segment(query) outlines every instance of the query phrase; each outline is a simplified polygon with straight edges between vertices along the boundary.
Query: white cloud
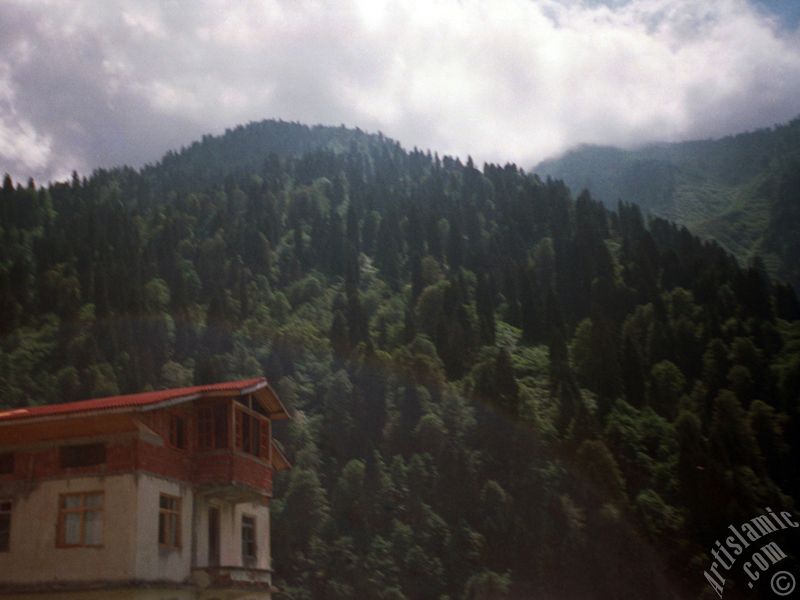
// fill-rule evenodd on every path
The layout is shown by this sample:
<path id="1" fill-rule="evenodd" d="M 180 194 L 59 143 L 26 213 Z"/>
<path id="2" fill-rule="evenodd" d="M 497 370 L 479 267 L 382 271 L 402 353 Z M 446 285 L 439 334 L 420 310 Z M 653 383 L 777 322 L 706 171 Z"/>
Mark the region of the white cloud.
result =
<path id="1" fill-rule="evenodd" d="M 9 79 L 10 70 L 7 64 L 0 63 L 0 162 L 10 165 L 16 170 L 31 173 L 50 167 L 52 141 L 49 137 L 38 134 L 32 124 L 19 114 L 13 87 Z"/>
<path id="2" fill-rule="evenodd" d="M 788 120 L 800 113 L 800 29 L 790 30 L 745 0 L 723 0 L 701 3 L 690 0 L 521 0 L 363 1 L 323 3 L 310 0 L 218 1 L 187 3 L 172 1 L 59 2 L 18 0 L 0 3 L 0 54 L 8 64 L 1 81 L 8 89 L 0 99 L 0 168 L 20 177 L 51 178 L 75 169 L 156 161 L 164 151 L 240 123 L 272 117 L 380 130 L 406 144 L 486 160 L 516 162 L 524 167 L 579 143 L 631 144 L 722 135 Z"/>

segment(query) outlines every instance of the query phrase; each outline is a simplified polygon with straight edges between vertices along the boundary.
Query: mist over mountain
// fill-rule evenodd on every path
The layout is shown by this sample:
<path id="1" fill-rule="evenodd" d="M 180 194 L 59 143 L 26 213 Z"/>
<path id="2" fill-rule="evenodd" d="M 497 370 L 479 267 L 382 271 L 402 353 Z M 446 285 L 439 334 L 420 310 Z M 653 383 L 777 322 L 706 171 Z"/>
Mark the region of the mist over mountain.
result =
<path id="1" fill-rule="evenodd" d="M 786 124 L 714 140 L 652 145 L 636 150 L 624 150 L 612 147 L 586 146 L 573 150 L 558 158 L 542 162 L 532 169 L 538 174 L 562 179 L 573 190 L 589 189 L 594 197 L 612 207 L 619 200 L 637 203 L 646 211 L 687 226 L 695 234 L 715 240 L 735 255 L 744 264 L 759 255 L 772 273 L 791 282 L 796 290 L 800 288 L 800 174 L 800 118 Z"/>
<path id="2" fill-rule="evenodd" d="M 0 405 L 16 407 L 266 375 L 296 418 L 277 434 L 295 467 L 277 478 L 271 504 L 276 600 L 365 598 L 389 600 L 694 597 L 712 593 L 703 574 L 713 559 L 709 552 L 731 523 L 741 523 L 765 509 L 795 511 L 800 492 L 800 304 L 793 289 L 756 265 L 741 264 L 724 248 L 662 218 L 646 219 L 640 206 L 626 201 L 605 206 L 590 193 L 573 194 L 561 180 L 542 179 L 512 164 L 484 164 L 402 147 L 391 139 L 350 129 L 265 120 L 205 138 L 139 170 L 121 167 L 42 187 L 5 178 L 0 196 Z M 650 149 L 653 159 L 607 149 L 573 154 L 589 175 L 613 172 L 593 165 L 633 165 L 629 187 L 658 190 L 638 198 L 649 211 L 662 204 L 679 214 L 693 197 L 686 189 L 743 190 L 791 173 L 791 151 L 775 155 L 779 137 L 791 149 L 799 124 L 753 134 L 749 146 L 736 138 L 687 146 L 687 160 L 676 145 Z M 744 573 L 731 573 L 725 598 L 770 595 L 765 577 L 750 591 Z M 787 197 L 780 188 L 763 199 L 772 216 Z M 795 565 L 799 540 L 780 537 L 781 547 Z M 611 176 L 599 197 L 621 185 Z"/>
<path id="3" fill-rule="evenodd" d="M 345 124 L 383 132 L 407 146 L 436 148 L 439 152 L 503 164 L 508 160 L 528 166 L 583 142 L 622 146 L 720 136 L 785 121 L 800 113 L 800 34 L 797 3 L 790 0 L 521 0 L 404 0 L 340 0 L 335 3 L 233 0 L 197 0 L 191 3 L 133 0 L 53 2 L 49 0 L 5 0 L 0 3 L 0 170 L 17 179 L 62 180 L 75 170 L 82 174 L 122 164 L 138 166 L 203 135 L 271 115 L 308 123 Z"/>

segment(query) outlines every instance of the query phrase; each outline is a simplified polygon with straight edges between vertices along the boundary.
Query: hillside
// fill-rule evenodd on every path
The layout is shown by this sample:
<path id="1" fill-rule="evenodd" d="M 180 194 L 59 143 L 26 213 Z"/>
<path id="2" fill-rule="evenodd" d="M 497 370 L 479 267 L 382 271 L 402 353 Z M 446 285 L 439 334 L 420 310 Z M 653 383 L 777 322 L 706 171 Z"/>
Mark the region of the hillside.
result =
<path id="1" fill-rule="evenodd" d="M 798 290 L 800 285 L 800 267 L 796 257 L 800 255 L 800 186 L 797 181 L 800 170 L 800 118 L 784 125 L 716 140 L 654 145 L 630 151 L 607 147 L 584 146 L 557 159 L 545 161 L 534 168 L 535 173 L 564 180 L 573 190 L 588 188 L 595 197 L 612 207 L 619 199 L 640 204 L 644 210 L 687 226 L 693 233 L 719 242 L 744 264 L 756 256 L 761 256 L 772 273 L 791 282 Z"/>
<path id="2" fill-rule="evenodd" d="M 749 519 L 765 508 L 793 510 L 800 496 L 800 305 L 791 287 L 773 281 L 758 267 L 742 267 L 724 249 L 662 219 L 646 222 L 638 206 L 622 202 L 611 211 L 585 193 L 575 198 L 561 181 L 543 181 L 513 165 L 483 165 L 404 148 L 382 136 L 350 130 L 265 121 L 202 140 L 139 171 L 123 167 L 43 188 L 6 179 L 0 193 L 0 403 L 12 407 L 266 375 L 296 418 L 277 434 L 295 468 L 276 479 L 272 511 L 274 569 L 280 600 L 318 599 L 653 598 L 698 597 L 705 588 L 710 549 L 730 524 Z M 747 584 L 738 572 L 726 587 L 727 599 Z M 781 548 L 797 556 L 797 547 L 781 538 Z"/>

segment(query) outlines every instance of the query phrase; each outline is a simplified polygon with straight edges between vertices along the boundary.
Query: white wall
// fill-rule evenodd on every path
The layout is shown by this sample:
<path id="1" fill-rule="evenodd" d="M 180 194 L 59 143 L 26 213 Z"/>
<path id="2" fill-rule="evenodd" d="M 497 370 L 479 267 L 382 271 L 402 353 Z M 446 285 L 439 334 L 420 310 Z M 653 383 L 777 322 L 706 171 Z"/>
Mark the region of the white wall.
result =
<path id="1" fill-rule="evenodd" d="M 233 545 L 231 555 L 235 562 L 229 563 L 234 566 L 243 565 L 241 534 L 242 515 L 248 515 L 254 517 L 256 522 L 257 560 L 253 567 L 261 569 L 266 569 L 270 567 L 269 511 L 268 507 L 252 503 L 235 504 L 234 513 L 234 519 L 235 529 L 232 537 Z"/>
<path id="2" fill-rule="evenodd" d="M 133 474 L 102 477 L 77 477 L 65 480 L 53 480 L 38 482 L 31 489 L 12 498 L 13 503 L 11 525 L 10 552 L 0 552 L 0 582 L 29 583 L 55 581 L 89 581 L 105 579 L 128 580 L 134 577 L 135 534 L 136 530 L 136 487 Z M 104 491 L 103 546 L 98 548 L 56 548 L 60 493 Z"/>
<path id="3" fill-rule="evenodd" d="M 176 482 L 149 475 L 138 474 L 137 498 L 135 579 L 181 582 L 189 578 L 191 570 L 193 494 L 191 488 Z M 161 549 L 158 541 L 159 501 L 161 493 L 181 497 L 181 547 L 177 549 Z"/>
<path id="4" fill-rule="evenodd" d="M 253 567 L 261 569 L 270 569 L 269 507 L 255 503 L 233 504 L 225 501 L 195 497 L 191 487 L 144 473 L 101 477 L 78 477 L 38 482 L 29 491 L 13 496 L 10 552 L 0 552 L 0 583 L 32 584 L 59 581 L 119 581 L 140 580 L 182 582 L 189 580 L 195 556 L 195 566 L 207 566 L 208 506 L 212 504 L 220 509 L 220 565 L 230 567 L 243 566 L 241 551 L 241 525 L 243 513 L 256 518 L 257 559 Z M 59 494 L 91 491 L 104 491 L 103 546 L 98 548 L 56 548 Z M 181 497 L 181 548 L 176 550 L 160 549 L 158 542 L 159 497 L 161 493 Z M 152 597 L 161 600 L 183 599 L 179 592 Z M 63 598 L 60 593 L 40 597 Z M 64 599 L 90 596 L 64 595 Z M 123 592 L 113 591 L 114 598 Z M 25 596 L 31 600 L 39 596 Z"/>
<path id="5" fill-rule="evenodd" d="M 220 566 L 243 566 L 241 534 L 242 514 L 254 517 L 256 521 L 257 559 L 253 567 L 266 570 L 271 567 L 270 540 L 270 516 L 268 507 L 257 503 L 244 503 L 236 504 L 212 498 L 196 497 L 195 531 L 196 535 L 195 564 L 199 567 L 208 566 L 208 513 L 211 506 L 217 507 L 220 512 Z"/>

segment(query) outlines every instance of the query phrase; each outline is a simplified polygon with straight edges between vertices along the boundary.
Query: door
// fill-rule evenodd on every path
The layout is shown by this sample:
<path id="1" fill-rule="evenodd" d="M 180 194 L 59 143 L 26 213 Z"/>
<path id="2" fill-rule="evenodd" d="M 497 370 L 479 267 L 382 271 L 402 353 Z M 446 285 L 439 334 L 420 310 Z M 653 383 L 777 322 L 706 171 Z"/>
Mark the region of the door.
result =
<path id="1" fill-rule="evenodd" d="M 218 507 L 210 507 L 208 517 L 208 566 L 219 566 L 220 560 L 220 515 Z"/>

